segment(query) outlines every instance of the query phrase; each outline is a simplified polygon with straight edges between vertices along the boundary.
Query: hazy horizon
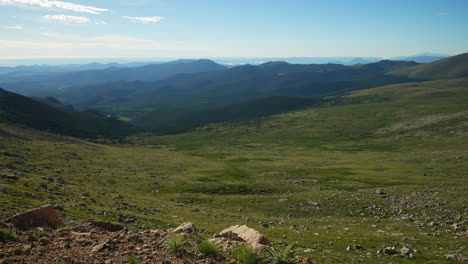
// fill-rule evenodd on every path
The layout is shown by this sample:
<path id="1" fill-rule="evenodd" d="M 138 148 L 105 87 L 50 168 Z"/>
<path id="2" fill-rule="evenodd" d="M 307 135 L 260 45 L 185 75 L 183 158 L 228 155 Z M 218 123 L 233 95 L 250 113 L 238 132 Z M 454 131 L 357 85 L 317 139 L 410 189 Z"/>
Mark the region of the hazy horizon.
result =
<path id="1" fill-rule="evenodd" d="M 466 30 L 468 23 L 465 12 L 468 8 L 468 2 L 460 0 L 446 1 L 400 1 L 385 2 L 368 0 L 356 2 L 339 0 L 325 1 L 314 1 L 298 0 L 293 2 L 249 1 L 244 0 L 232 2 L 209 0 L 200 2 L 155 0 L 121 1 L 102 0 L 98 2 L 89 0 L 56 1 L 42 0 L 0 0 L 0 60 L 47 58 L 181 58 L 257 57 L 278 58 L 303 57 L 374 57 L 391 58 L 397 56 L 410 56 L 426 51 L 439 54 L 459 54 L 465 52 L 468 45 Z"/>
<path id="2" fill-rule="evenodd" d="M 18 58 L 0 58 L 0 67 L 32 66 L 33 65 L 55 65 L 78 64 L 89 64 L 93 63 L 108 64 L 116 63 L 120 64 L 137 63 L 160 63 L 188 59 L 209 59 L 221 64 L 231 65 L 250 64 L 258 64 L 270 61 L 284 61 L 292 63 L 318 63 L 343 63 L 345 64 L 355 59 L 369 60 L 369 62 L 388 59 L 392 60 L 397 60 L 401 58 L 422 56 L 439 57 L 446 57 L 458 54 L 438 54 L 426 52 L 415 54 L 405 55 L 394 57 L 369 57 L 357 56 L 335 57 L 319 57 L 321 56 L 313 57 L 220 57 L 161 57 L 157 58 L 141 57 L 70 57 Z"/>

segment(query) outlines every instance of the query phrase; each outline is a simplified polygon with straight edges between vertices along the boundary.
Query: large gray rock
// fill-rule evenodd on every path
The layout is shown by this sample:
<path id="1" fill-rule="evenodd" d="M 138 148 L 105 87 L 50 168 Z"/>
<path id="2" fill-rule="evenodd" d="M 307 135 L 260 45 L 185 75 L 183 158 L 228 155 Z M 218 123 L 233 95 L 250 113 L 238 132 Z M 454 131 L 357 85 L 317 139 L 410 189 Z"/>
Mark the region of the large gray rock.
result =
<path id="1" fill-rule="evenodd" d="M 245 243 L 251 247 L 255 252 L 259 252 L 263 251 L 266 247 L 270 245 L 270 241 L 263 235 L 259 232 L 245 225 L 235 225 L 221 231 L 220 233 L 216 234 L 213 240 L 218 244 L 226 244 L 226 243 L 230 246 L 231 244 L 236 245 L 240 243 Z"/>
<path id="2" fill-rule="evenodd" d="M 37 227 L 50 228 L 54 229 L 63 223 L 59 218 L 57 214 L 52 206 L 48 205 L 30 210 L 16 215 L 11 218 L 11 223 L 17 228 L 22 230 L 26 230 L 31 229 Z"/>
<path id="3" fill-rule="evenodd" d="M 173 230 L 171 231 L 174 233 L 178 234 L 182 233 L 189 234 L 193 234 L 197 232 L 197 230 L 194 224 L 190 222 L 185 222 Z"/>
<path id="4" fill-rule="evenodd" d="M 259 232 L 245 225 L 235 225 L 221 231 L 218 235 L 222 237 L 226 234 L 231 233 L 235 233 L 239 237 L 246 241 L 248 243 L 257 243 L 263 245 L 270 245 L 270 243 L 268 239 L 263 235 Z"/>

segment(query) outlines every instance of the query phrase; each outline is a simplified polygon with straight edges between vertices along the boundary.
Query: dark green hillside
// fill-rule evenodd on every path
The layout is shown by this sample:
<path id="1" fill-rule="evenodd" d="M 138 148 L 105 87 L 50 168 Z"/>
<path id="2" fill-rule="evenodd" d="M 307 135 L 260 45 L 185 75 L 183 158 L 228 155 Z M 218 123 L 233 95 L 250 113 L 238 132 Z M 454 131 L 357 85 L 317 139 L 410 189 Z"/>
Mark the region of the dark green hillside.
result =
<path id="1" fill-rule="evenodd" d="M 468 77 L 468 53 L 464 53 L 459 55 L 450 57 L 426 64 L 422 64 L 412 67 L 404 69 L 398 69 L 391 72 L 392 75 L 404 76 L 412 79 L 427 80 L 447 79 Z"/>
<path id="2" fill-rule="evenodd" d="M 33 99 L 49 105 L 62 111 L 64 111 L 69 112 L 74 110 L 74 107 L 70 105 L 65 105 L 57 99 L 53 97 L 50 96 L 45 98 L 31 97 Z"/>
<path id="3" fill-rule="evenodd" d="M 137 130 L 131 125 L 112 118 L 108 118 L 89 111 L 79 112 L 65 112 L 58 109 L 45 103 L 40 102 L 30 98 L 6 91 L 0 88 L 0 121 L 24 125 L 29 127 L 77 137 L 94 138 L 99 136 L 110 137 L 119 137 L 129 135 Z"/>
<path id="4" fill-rule="evenodd" d="M 158 134 L 163 134 L 180 133 L 204 124 L 213 123 L 217 123 L 227 121 L 235 121 L 249 119 L 276 114 L 285 112 L 312 105 L 321 103 L 323 99 L 319 98 L 273 96 L 254 100 L 238 104 L 229 105 L 220 107 L 203 110 L 189 111 L 182 109 L 164 109 L 152 111 L 144 114 L 134 119 L 133 122 L 137 125 L 150 128 L 154 132 Z"/>
<path id="5" fill-rule="evenodd" d="M 199 144 L 203 145 L 218 144 L 253 144 L 274 142 L 283 145 L 326 147 L 339 144 L 348 145 L 351 141 L 357 146 L 362 144 L 368 148 L 379 146 L 383 150 L 397 146 L 404 148 L 411 144 L 418 144 L 424 140 L 418 137 L 419 130 L 436 128 L 441 137 L 446 132 L 441 132 L 444 122 L 458 120 L 460 127 L 461 136 L 465 135 L 464 127 L 468 109 L 468 78 L 410 83 L 392 85 L 352 92 L 344 97 L 337 97 L 328 99 L 318 106 L 249 121 L 234 123 L 213 124 L 205 126 L 188 133 L 172 136 L 159 137 L 159 139 L 167 139 L 173 144 Z M 439 139 L 442 141 L 449 140 L 453 137 L 449 135 Z M 463 139 L 459 144 L 468 144 Z M 432 143 L 437 144 L 437 140 Z"/>

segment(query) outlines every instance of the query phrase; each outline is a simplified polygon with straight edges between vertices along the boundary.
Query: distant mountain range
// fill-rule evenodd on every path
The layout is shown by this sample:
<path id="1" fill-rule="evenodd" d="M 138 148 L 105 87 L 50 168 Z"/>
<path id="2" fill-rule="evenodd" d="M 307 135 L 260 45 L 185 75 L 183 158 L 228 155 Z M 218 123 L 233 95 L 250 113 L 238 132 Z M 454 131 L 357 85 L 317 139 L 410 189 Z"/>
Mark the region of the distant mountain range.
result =
<path id="1" fill-rule="evenodd" d="M 43 74 L 55 72 L 57 73 L 64 72 L 80 71 L 91 70 L 100 70 L 110 68 L 125 68 L 142 66 L 147 65 L 153 63 L 145 62 L 137 62 L 121 64 L 119 63 L 100 63 L 92 62 L 94 63 L 82 64 L 76 64 L 54 65 L 39 64 L 33 65 L 23 65 L 11 67 L 0 67 L 0 75 L 4 74 L 8 74 L 12 76 L 25 76 L 37 74 Z"/>
<path id="2" fill-rule="evenodd" d="M 56 89 L 64 89 L 71 86 L 92 84 L 109 82 L 114 81 L 128 81 L 132 80 L 153 81 L 163 79 L 181 73 L 189 73 L 214 71 L 226 68 L 209 60 L 179 60 L 177 61 L 133 67 L 112 67 L 103 69 L 74 71 L 70 72 L 51 72 L 44 74 L 18 75 L 17 73 L 0 75 L 0 86 L 6 87 L 10 90 L 17 92 L 24 95 L 33 96 L 55 95 Z"/>
<path id="3" fill-rule="evenodd" d="M 78 112 L 81 117 L 86 113 L 86 118 L 76 120 L 77 112 L 73 111 L 72 106 L 82 111 L 88 109 L 96 109 L 106 115 L 123 117 L 138 126 L 147 128 L 159 133 L 175 133 L 208 123 L 236 120 L 279 113 L 311 105 L 321 105 L 326 97 L 342 95 L 352 91 L 392 84 L 432 80 L 468 77 L 468 53 L 428 63 L 399 60 L 385 60 L 369 63 L 359 63 L 351 65 L 335 64 L 293 64 L 283 61 L 272 61 L 257 65 L 244 65 L 233 67 L 227 67 L 208 60 L 181 60 L 164 63 L 125 68 L 113 67 L 105 69 L 91 70 L 18 78 L 11 78 L 2 84 L 5 88 L 25 95 L 39 97 L 34 99 L 41 105 L 36 112 L 47 111 L 58 120 L 75 120 L 82 127 L 89 128 L 98 121 L 106 120 L 100 115 L 89 116 L 89 112 Z M 28 120 L 22 117 L 26 110 L 10 114 L 14 120 Z M 112 125 L 122 127 L 116 130 L 130 131 L 132 127 L 124 127 L 116 119 Z M 17 98 L 3 90 L 4 97 Z M 29 97 L 20 104 L 32 104 Z M 107 131 L 102 126 L 96 125 L 99 131 Z M 81 135 L 89 132 L 77 129 Z M 60 130 L 67 131 L 63 126 Z M 33 118 L 40 121 L 40 117 Z"/>
<path id="4" fill-rule="evenodd" d="M 94 59 L 62 58 L 54 59 L 18 59 L 0 60 L 0 74 L 8 73 L 15 71 L 19 72 L 56 71 L 73 71 L 103 69 L 113 67 L 135 67 L 153 64 L 157 64 L 175 61 L 192 61 L 195 59 L 157 58 L 150 58 L 142 60 L 141 58 L 98 58 Z M 408 56 L 402 56 L 386 58 L 382 57 L 288 57 L 226 57 L 208 58 L 219 64 L 230 66 L 237 66 L 245 64 L 259 65 L 271 61 L 284 61 L 294 64 L 322 64 L 331 63 L 349 65 L 360 63 L 368 63 L 375 62 L 386 59 L 393 60 L 413 60 L 420 63 L 427 63 L 439 59 L 451 56 L 447 54 L 440 54 L 425 52 L 419 54 Z"/>

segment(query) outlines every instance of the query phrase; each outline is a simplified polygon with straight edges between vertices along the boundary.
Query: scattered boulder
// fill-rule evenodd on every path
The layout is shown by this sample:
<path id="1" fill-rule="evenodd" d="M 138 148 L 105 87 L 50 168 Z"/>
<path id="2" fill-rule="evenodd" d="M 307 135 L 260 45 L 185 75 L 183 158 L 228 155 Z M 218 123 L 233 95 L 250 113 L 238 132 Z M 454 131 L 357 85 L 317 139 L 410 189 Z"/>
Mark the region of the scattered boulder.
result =
<path id="1" fill-rule="evenodd" d="M 318 207 L 322 205 L 318 202 L 316 201 L 308 201 L 309 204 L 314 206 L 318 206 Z"/>
<path id="2" fill-rule="evenodd" d="M 396 247 L 385 247 L 387 248 L 382 248 L 378 249 L 377 253 L 379 254 L 390 255 L 398 254 L 399 252 L 394 248 Z"/>
<path id="3" fill-rule="evenodd" d="M 62 220 L 60 220 L 57 214 L 52 206 L 48 205 L 30 210 L 13 216 L 10 220 L 13 225 L 17 228 L 22 230 L 26 230 L 31 229 L 37 227 L 50 228 L 54 229 L 58 227 L 58 226 L 62 224 Z"/>
<path id="4" fill-rule="evenodd" d="M 452 227 L 454 231 L 464 231 L 463 224 L 464 223 L 455 223 L 450 226 Z"/>
<path id="5" fill-rule="evenodd" d="M 117 216 L 117 220 L 118 222 L 127 223 L 132 223 L 136 222 L 136 217 L 131 215 L 124 215 L 120 214 Z"/>
<path id="6" fill-rule="evenodd" d="M 9 180 L 16 181 L 20 178 L 19 177 L 15 175 L 3 175 L 4 178 Z"/>
<path id="7" fill-rule="evenodd" d="M 7 191 L 5 185 L 0 184 L 0 193 L 5 193 L 3 194 L 7 193 Z"/>
<path id="8" fill-rule="evenodd" d="M 296 256 L 295 258 L 298 264 L 314 264 L 314 261 L 313 263 L 312 259 L 302 256 Z"/>
<path id="9" fill-rule="evenodd" d="M 466 257 L 460 254 L 447 254 L 446 256 L 447 260 L 458 261 L 468 261 L 468 257 Z"/>
<path id="10" fill-rule="evenodd" d="M 418 252 L 417 251 L 416 249 L 413 249 L 405 245 L 405 246 L 402 247 L 400 251 L 402 257 L 409 258 L 414 258 L 413 252 L 414 253 Z"/>
<path id="11" fill-rule="evenodd" d="M 91 249 L 91 253 L 96 253 L 101 251 L 106 247 L 109 242 L 109 240 L 107 240 L 103 243 L 99 244 L 95 246 Z"/>
<path id="12" fill-rule="evenodd" d="M 384 196 L 386 195 L 386 192 L 382 189 L 378 189 L 374 192 L 379 195 Z"/>
<path id="13" fill-rule="evenodd" d="M 197 230 L 194 224 L 190 222 L 185 222 L 173 230 L 172 232 L 178 234 L 184 233 L 187 234 L 194 234 L 198 231 Z"/>

